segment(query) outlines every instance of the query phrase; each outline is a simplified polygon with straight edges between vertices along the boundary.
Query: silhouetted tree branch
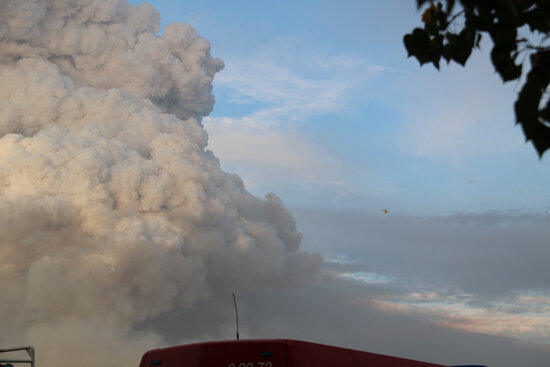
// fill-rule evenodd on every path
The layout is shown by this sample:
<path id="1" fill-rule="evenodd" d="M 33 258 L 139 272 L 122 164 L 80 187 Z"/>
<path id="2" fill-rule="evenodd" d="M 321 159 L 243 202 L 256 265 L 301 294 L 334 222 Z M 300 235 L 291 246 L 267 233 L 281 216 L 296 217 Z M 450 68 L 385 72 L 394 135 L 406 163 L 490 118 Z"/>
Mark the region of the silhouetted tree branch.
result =
<path id="1" fill-rule="evenodd" d="M 415 28 L 411 33 L 404 36 L 404 43 L 409 55 L 416 57 L 420 64 L 431 63 L 438 69 L 441 58 L 448 62 L 453 61 L 464 66 L 474 48 L 479 48 L 482 35 L 488 34 L 493 42 L 493 48 L 490 55 L 493 66 L 504 82 L 519 79 L 523 73 L 523 63 L 518 61 L 518 56 L 523 53 L 528 54 L 531 66 L 514 106 L 517 123 L 521 125 L 527 141 L 531 140 L 541 159 L 545 151 L 550 149 L 550 99 L 548 95 L 550 80 L 550 46 L 545 44 L 550 38 L 550 0 L 460 0 L 458 7 L 455 0 L 446 0 L 444 9 L 442 2 L 435 3 L 428 0 L 417 0 L 418 9 L 429 3 L 422 15 L 423 28 Z M 518 30 L 526 25 L 533 37 L 542 36 L 540 44 L 534 45 L 526 38 L 518 38 Z M 455 13 L 457 7 L 462 8 Z M 460 19 L 462 24 L 456 24 Z"/>

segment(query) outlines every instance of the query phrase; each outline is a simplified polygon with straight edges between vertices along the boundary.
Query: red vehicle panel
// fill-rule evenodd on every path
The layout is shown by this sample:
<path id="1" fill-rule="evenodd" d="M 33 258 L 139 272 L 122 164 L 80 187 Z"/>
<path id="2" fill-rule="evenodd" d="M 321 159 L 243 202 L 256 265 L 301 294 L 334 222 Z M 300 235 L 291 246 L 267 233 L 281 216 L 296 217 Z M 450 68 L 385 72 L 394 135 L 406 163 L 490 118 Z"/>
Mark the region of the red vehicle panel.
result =
<path id="1" fill-rule="evenodd" d="M 372 353 L 289 339 L 274 339 L 272 340 L 237 340 L 191 344 L 152 350 L 144 354 L 139 367 L 445 367 L 441 365 Z"/>
<path id="2" fill-rule="evenodd" d="M 191 344 L 152 350 L 145 353 L 139 367 L 445 367 L 441 365 L 377 354 L 302 341 L 283 339 L 273 340 L 239 340 Z"/>
<path id="3" fill-rule="evenodd" d="M 291 340 L 285 340 L 289 350 L 289 355 L 294 354 L 296 358 L 289 358 L 290 362 L 289 367 L 392 367 L 444 367 L 441 365 L 400 358 L 384 355 L 354 350 L 319 344 L 307 342 Z"/>

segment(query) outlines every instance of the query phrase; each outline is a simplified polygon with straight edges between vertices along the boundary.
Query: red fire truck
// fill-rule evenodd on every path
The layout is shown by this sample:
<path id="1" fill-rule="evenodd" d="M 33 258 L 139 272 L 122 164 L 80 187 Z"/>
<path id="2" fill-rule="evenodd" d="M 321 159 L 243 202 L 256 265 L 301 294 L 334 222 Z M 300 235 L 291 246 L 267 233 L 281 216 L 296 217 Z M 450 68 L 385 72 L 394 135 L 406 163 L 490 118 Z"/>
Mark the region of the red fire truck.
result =
<path id="1" fill-rule="evenodd" d="M 302 341 L 283 339 L 273 340 L 239 340 L 199 343 L 152 350 L 144 353 L 139 367 L 446 367 L 442 365 L 383 355 L 325 345 Z M 468 367 L 486 367 L 472 365 Z"/>

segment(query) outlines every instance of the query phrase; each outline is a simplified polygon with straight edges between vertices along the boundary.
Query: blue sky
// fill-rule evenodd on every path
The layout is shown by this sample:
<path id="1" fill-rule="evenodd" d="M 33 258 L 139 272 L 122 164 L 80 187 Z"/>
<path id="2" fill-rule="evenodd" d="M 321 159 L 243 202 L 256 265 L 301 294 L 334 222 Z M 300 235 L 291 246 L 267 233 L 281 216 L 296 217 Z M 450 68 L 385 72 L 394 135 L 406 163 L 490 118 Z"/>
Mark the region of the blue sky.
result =
<path id="1" fill-rule="evenodd" d="M 503 86 L 488 61 L 490 41 L 468 63 L 466 70 L 456 65 L 444 66 L 439 73 L 431 65 L 420 68 L 416 60 L 407 58 L 401 40 L 403 35 L 419 24 L 414 2 L 383 2 L 376 4 L 354 1 L 340 3 L 328 1 L 278 2 L 186 2 L 154 1 L 154 5 L 160 12 L 163 25 L 178 21 L 189 23 L 211 43 L 213 56 L 223 58 L 226 68 L 217 75 L 214 85 L 216 104 L 205 124 L 211 137 L 211 147 L 227 170 L 237 172 L 245 181 L 249 190 L 258 195 L 274 190 L 288 205 L 343 206 L 376 210 L 387 206 L 394 212 L 428 215 L 468 211 L 524 209 L 543 213 L 549 204 L 548 183 L 548 159 L 539 160 L 530 144 L 525 144 L 520 128 L 514 125 L 512 105 L 520 85 L 512 83 Z M 269 138 L 274 145 L 258 154 L 259 145 Z"/>
<path id="2" fill-rule="evenodd" d="M 209 134 L 209 145 L 225 169 L 242 177 L 248 190 L 259 196 L 274 191 L 293 214 L 304 237 L 301 248 L 324 254 L 326 271 L 364 285 L 376 307 L 434 321 L 447 328 L 543 343 L 546 351 L 550 338 L 550 276 L 543 259 L 549 259 L 550 155 L 540 160 L 531 144 L 525 142 L 520 128 L 514 125 L 513 103 L 521 85 L 514 82 L 503 85 L 488 61 L 491 43 L 486 39 L 464 67 L 443 65 L 440 71 L 407 58 L 401 37 L 421 23 L 414 1 L 230 1 L 151 1 L 160 14 L 163 26 L 175 22 L 189 23 L 212 44 L 211 54 L 224 60 L 225 68 L 214 78 L 215 107 L 203 122 Z"/>

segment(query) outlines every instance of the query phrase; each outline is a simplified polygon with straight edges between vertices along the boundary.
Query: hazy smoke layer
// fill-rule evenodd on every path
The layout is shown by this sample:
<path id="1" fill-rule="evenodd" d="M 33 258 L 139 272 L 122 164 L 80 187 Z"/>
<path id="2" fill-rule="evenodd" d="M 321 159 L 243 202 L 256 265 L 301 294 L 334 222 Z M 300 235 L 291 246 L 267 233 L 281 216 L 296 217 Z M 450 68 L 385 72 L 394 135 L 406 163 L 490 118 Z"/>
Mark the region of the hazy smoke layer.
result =
<path id="1" fill-rule="evenodd" d="M 298 251 L 301 239 L 293 219 L 273 193 L 262 199 L 249 195 L 238 176 L 221 171 L 216 157 L 207 148 L 207 135 L 199 121 L 213 109 L 212 81 L 215 73 L 223 68 L 223 61 L 210 57 L 209 44 L 185 24 L 170 25 L 159 37 L 159 14 L 149 5 L 134 6 L 118 0 L 1 0 L 0 15 L 0 347 L 31 342 L 37 347 L 41 366 L 56 365 L 89 366 L 125 364 L 127 355 L 133 364 L 147 346 L 160 342 L 154 333 L 131 333 L 133 326 L 175 309 L 196 307 L 221 290 L 253 291 L 259 287 L 282 287 L 296 285 L 316 272 L 321 258 Z"/>

